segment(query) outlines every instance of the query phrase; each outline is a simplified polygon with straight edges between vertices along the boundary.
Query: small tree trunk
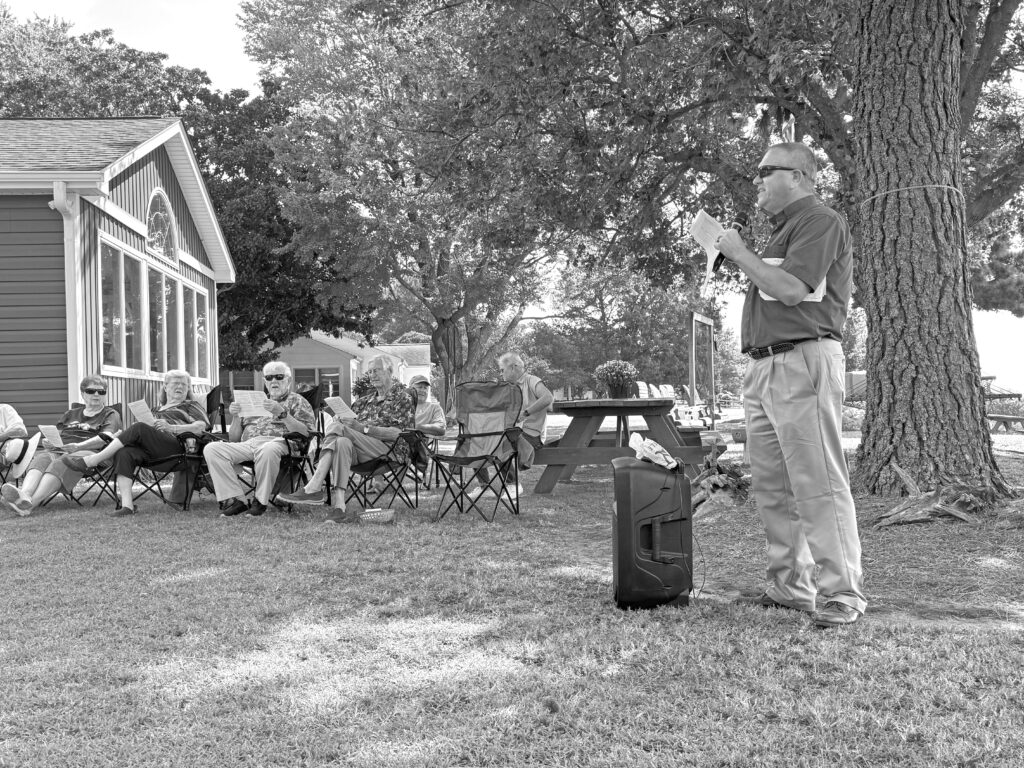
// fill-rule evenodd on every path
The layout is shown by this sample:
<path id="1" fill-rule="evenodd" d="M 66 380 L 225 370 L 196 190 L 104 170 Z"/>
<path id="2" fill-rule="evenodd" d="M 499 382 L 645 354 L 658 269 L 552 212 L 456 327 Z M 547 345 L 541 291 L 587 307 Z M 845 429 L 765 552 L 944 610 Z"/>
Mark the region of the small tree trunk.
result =
<path id="1" fill-rule="evenodd" d="M 905 487 L 891 466 L 897 462 L 925 489 L 953 479 L 1000 494 L 1008 492 L 992 454 L 971 315 L 971 294 L 965 235 L 965 204 L 961 189 L 959 69 L 963 5 L 956 0 L 866 0 L 859 5 L 854 119 L 858 127 L 855 188 L 861 204 L 857 222 L 858 297 L 867 315 L 867 409 L 854 477 L 859 489 L 875 493 L 901 493 Z"/>

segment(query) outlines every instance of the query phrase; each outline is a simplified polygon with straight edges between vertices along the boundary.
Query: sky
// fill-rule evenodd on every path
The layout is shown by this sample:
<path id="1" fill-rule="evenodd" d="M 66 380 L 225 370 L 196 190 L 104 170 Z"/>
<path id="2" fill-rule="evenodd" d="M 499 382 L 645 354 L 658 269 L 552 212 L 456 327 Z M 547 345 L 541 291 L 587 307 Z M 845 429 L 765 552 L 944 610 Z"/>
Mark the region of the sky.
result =
<path id="1" fill-rule="evenodd" d="M 3 0 L 18 19 L 27 20 L 37 15 L 44 18 L 59 17 L 73 24 L 72 34 L 83 34 L 99 29 L 112 28 L 116 40 L 140 50 L 167 53 L 169 64 L 206 70 L 215 88 L 225 91 L 241 87 L 253 93 L 258 91 L 258 66 L 244 54 L 243 35 L 237 24 L 240 2 L 232 0 Z"/>
<path id="2" fill-rule="evenodd" d="M 62 18 L 74 24 L 73 33 L 80 34 L 109 27 L 117 40 L 141 50 L 167 53 L 169 63 L 206 70 L 216 88 L 225 91 L 236 87 L 258 92 L 258 66 L 244 54 L 243 35 L 237 24 L 240 2 L 235 0 L 45 0 L 4 0 L 18 18 L 29 19 L 35 15 Z M 994 375 L 998 386 L 1024 393 L 1024 355 L 1020 352 L 1024 331 L 1024 318 L 1015 318 L 1008 312 L 976 312 L 974 320 L 983 375 Z M 738 337 L 741 301 L 729 301 L 724 320 Z"/>

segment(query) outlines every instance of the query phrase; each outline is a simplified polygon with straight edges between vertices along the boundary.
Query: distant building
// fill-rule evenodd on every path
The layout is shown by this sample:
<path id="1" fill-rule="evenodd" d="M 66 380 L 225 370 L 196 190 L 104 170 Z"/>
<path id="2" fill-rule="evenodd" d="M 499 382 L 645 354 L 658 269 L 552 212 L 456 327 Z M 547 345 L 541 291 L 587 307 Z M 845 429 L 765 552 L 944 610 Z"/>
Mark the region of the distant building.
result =
<path id="1" fill-rule="evenodd" d="M 336 337 L 321 331 L 311 331 L 309 337 L 300 338 L 279 350 L 278 358 L 292 366 L 296 385 L 301 388 L 322 384 L 326 396 L 340 396 L 350 403 L 352 383 L 365 372 L 368 361 L 378 355 L 386 355 L 392 361 L 396 378 L 406 384 L 416 374 L 430 375 L 430 344 L 385 344 L 374 346 L 359 342 L 347 336 Z M 264 387 L 261 372 L 257 370 L 241 371 L 221 371 L 221 382 L 233 389 L 251 389 Z"/>
<path id="2" fill-rule="evenodd" d="M 156 399 L 165 370 L 179 367 L 192 373 L 198 391 L 208 390 L 218 382 L 217 285 L 234 282 L 234 266 L 181 120 L 170 118 L 107 119 L 0 119 L 0 371 L 0 400 L 14 405 L 29 424 L 50 423 L 79 397 L 78 384 L 85 374 L 103 374 L 109 383 L 108 403 Z"/>

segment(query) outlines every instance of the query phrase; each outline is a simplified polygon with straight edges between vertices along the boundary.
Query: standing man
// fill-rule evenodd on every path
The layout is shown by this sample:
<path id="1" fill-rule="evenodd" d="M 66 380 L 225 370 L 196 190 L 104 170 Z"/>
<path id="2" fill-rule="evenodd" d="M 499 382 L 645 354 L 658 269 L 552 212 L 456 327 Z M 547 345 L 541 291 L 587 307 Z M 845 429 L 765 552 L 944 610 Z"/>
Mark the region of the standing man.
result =
<path id="1" fill-rule="evenodd" d="M 229 430 L 229 442 L 210 442 L 203 450 L 218 502 L 231 501 L 222 511 L 222 516 L 231 517 L 247 511 L 249 516 L 258 516 L 264 513 L 271 498 L 278 476 L 282 457 L 288 454 L 289 446 L 282 436 L 292 433 L 307 435 L 315 426 L 316 417 L 308 401 L 301 395 L 292 391 L 292 372 L 289 366 L 279 361 L 272 361 L 264 366 L 263 375 L 269 398 L 262 403 L 267 415 L 242 417 L 240 404 L 231 402 L 229 410 L 233 417 Z M 253 461 L 256 486 L 251 507 L 245 503 L 245 491 L 238 478 L 236 466 L 245 461 Z"/>
<path id="2" fill-rule="evenodd" d="M 415 415 L 412 399 L 404 385 L 393 377 L 393 364 L 382 354 L 370 360 L 367 367 L 373 389 L 353 403 L 352 409 L 357 418 L 336 417 L 326 430 L 319 461 L 309 482 L 298 492 L 280 495 L 280 499 L 288 503 L 297 504 L 324 505 L 325 501 L 324 485 L 328 474 L 332 475 L 332 503 L 335 509 L 326 519 L 325 523 L 349 523 L 358 521 L 359 510 L 354 501 L 349 507 L 346 497 L 352 465 L 387 455 L 394 445 L 396 458 L 402 459 L 408 456 L 409 444 L 397 438 L 403 431 L 413 428 Z"/>
<path id="3" fill-rule="evenodd" d="M 847 223 L 839 214 L 822 204 L 815 194 L 817 163 L 811 150 L 802 143 L 781 143 L 768 148 L 754 177 L 758 206 L 768 213 L 775 227 L 760 258 L 748 249 L 737 230 L 727 230 L 718 240 L 719 251 L 738 265 L 751 281 L 742 314 L 742 351 L 750 357 L 744 380 L 744 402 L 754 495 L 767 533 L 767 589 L 751 602 L 764 607 L 790 608 L 811 612 L 814 623 L 822 628 L 856 623 L 866 609 L 856 515 L 841 440 L 842 405 L 845 394 L 845 360 L 840 341 L 851 293 L 853 247 Z M 815 611 L 819 592 L 825 605 Z"/>

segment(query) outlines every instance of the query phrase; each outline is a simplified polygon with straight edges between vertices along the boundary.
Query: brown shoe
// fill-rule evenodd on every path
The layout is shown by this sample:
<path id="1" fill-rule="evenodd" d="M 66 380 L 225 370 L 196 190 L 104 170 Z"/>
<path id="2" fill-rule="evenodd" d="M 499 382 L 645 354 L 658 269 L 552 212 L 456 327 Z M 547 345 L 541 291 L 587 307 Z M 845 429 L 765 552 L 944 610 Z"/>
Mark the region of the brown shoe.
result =
<path id="1" fill-rule="evenodd" d="M 811 617 L 816 626 L 824 628 L 849 625 L 855 623 L 861 618 L 862 614 L 859 610 L 838 601 L 828 601 L 823 610 L 815 612 Z"/>
<path id="2" fill-rule="evenodd" d="M 737 605 L 749 605 L 764 608 L 795 610 L 801 610 L 791 606 L 777 601 L 770 597 L 766 591 L 756 596 L 741 596 L 732 601 Z"/>

